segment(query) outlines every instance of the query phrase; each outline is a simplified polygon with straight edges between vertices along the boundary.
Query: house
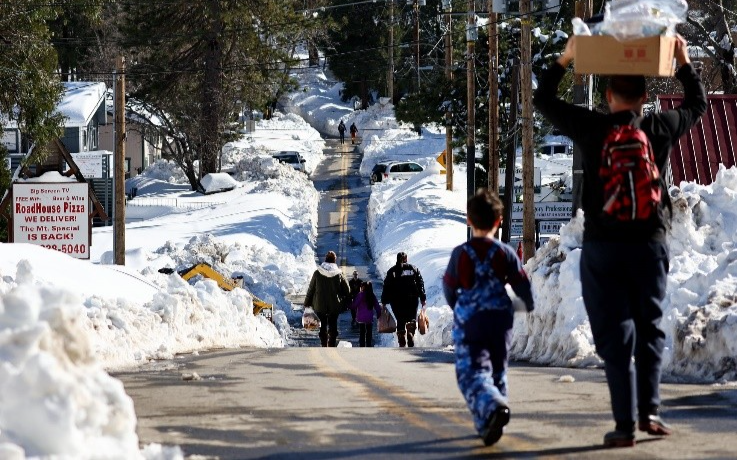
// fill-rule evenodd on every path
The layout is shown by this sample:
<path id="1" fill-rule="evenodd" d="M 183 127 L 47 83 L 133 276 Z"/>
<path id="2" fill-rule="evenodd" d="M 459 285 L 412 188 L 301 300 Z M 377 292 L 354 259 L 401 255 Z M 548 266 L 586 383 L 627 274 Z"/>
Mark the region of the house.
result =
<path id="1" fill-rule="evenodd" d="M 710 185 L 715 178 L 720 164 L 730 167 L 736 165 L 737 145 L 737 95 L 708 95 L 706 112 L 692 129 L 679 139 L 678 143 L 673 147 L 665 179 L 668 184 L 678 185 L 683 181 L 691 181 L 704 185 Z M 682 99 L 682 95 L 658 95 L 656 103 L 656 110 L 667 110 L 680 106 Z"/>
<path id="2" fill-rule="evenodd" d="M 99 150 L 99 126 L 106 124 L 106 113 L 104 103 L 107 88 L 104 82 L 62 82 L 63 88 L 63 95 L 57 109 L 64 117 L 64 131 L 60 139 L 68 151 L 72 153 Z M 11 168 L 15 169 L 29 152 L 31 147 L 27 139 L 20 131 L 15 121 L 10 120 L 4 125 L 3 144 L 7 147 L 11 163 Z M 34 165 L 35 176 L 47 171 L 61 171 L 64 166 L 59 150 L 55 142 L 49 146 L 50 153 L 42 164 Z"/>
<path id="3" fill-rule="evenodd" d="M 161 120 L 154 114 L 149 111 L 139 102 L 129 98 L 126 102 L 126 134 L 125 145 L 126 167 L 126 177 L 133 177 L 162 157 L 162 152 L 164 137 L 158 127 L 162 125 Z M 108 116 L 108 123 L 100 126 L 100 149 L 114 151 L 114 116 L 113 95 L 112 91 L 108 91 L 106 98 L 106 109 Z"/>

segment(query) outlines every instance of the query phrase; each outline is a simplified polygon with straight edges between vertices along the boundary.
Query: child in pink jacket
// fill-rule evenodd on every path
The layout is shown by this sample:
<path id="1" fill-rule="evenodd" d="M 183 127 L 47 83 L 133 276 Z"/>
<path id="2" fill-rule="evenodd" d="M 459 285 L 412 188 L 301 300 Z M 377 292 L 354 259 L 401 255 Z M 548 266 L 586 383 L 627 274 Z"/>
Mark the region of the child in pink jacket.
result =
<path id="1" fill-rule="evenodd" d="M 372 347 L 372 334 L 374 314 L 378 317 L 382 311 L 370 281 L 367 281 L 362 284 L 361 288 L 350 308 L 356 311 L 356 320 L 359 326 L 359 347 Z"/>

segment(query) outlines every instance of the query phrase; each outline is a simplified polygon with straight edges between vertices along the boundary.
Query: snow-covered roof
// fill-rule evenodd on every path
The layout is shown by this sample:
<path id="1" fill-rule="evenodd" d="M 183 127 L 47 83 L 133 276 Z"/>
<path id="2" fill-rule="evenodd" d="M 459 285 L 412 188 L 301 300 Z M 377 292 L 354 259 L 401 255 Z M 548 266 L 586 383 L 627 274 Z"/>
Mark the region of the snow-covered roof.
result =
<path id="1" fill-rule="evenodd" d="M 95 114 L 99 106 L 104 100 L 105 94 L 107 89 L 105 83 L 99 82 L 61 82 L 64 88 L 63 97 L 58 106 L 58 111 L 66 118 L 65 123 L 66 127 L 86 126 Z"/>
<path id="2" fill-rule="evenodd" d="M 140 100 L 132 98 L 126 98 L 126 116 L 127 120 L 143 124 L 147 122 L 159 127 L 164 125 L 162 119 L 156 114 L 147 109 L 145 105 Z M 114 96 L 111 89 L 108 89 L 106 96 L 106 110 L 108 114 L 112 115 L 114 110 Z"/>

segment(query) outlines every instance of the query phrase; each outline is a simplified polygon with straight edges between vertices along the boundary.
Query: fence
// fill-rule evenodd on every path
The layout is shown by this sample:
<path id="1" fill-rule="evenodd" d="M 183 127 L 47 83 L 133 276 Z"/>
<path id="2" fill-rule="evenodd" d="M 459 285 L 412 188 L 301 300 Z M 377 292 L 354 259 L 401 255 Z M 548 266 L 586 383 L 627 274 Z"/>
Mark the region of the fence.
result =
<path id="1" fill-rule="evenodd" d="M 226 201 L 195 201 L 187 199 L 170 198 L 137 197 L 126 201 L 126 206 L 141 207 L 167 207 L 186 210 L 196 210 L 224 204 Z"/>

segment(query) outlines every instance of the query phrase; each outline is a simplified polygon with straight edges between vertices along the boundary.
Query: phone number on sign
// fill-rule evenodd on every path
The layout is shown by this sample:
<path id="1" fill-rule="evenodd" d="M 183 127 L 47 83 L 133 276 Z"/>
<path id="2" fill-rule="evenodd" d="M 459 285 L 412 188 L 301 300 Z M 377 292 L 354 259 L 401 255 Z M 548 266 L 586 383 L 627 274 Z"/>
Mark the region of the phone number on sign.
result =
<path id="1" fill-rule="evenodd" d="M 87 249 L 86 245 L 82 244 L 52 244 L 48 245 L 40 245 L 46 248 L 56 250 L 64 253 L 71 254 L 86 254 Z"/>

